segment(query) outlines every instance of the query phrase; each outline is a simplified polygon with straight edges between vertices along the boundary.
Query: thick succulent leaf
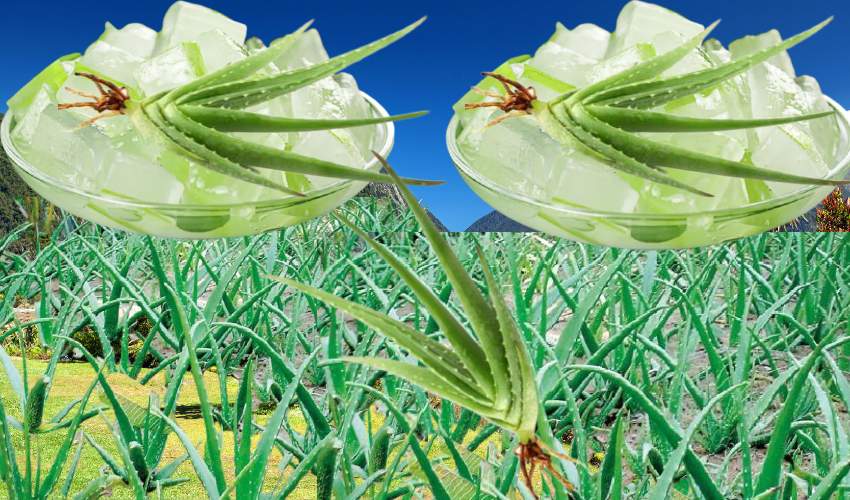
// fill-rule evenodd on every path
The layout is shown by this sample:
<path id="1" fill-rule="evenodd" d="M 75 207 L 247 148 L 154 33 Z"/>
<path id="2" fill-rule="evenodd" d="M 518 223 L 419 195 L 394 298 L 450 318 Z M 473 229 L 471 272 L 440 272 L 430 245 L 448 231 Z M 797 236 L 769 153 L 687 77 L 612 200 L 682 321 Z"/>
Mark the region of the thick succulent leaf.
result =
<path id="1" fill-rule="evenodd" d="M 490 268 L 480 247 L 476 245 L 477 253 L 487 281 L 490 294 L 491 302 L 497 314 L 501 336 L 507 359 L 511 386 L 512 400 L 509 412 L 506 418 L 510 421 L 518 420 L 517 431 L 520 442 L 527 442 L 534 438 L 537 423 L 539 404 L 539 393 L 532 364 L 527 349 L 526 344 L 519 331 L 513 316 L 502 294 L 499 289 L 499 285 Z"/>
<path id="2" fill-rule="evenodd" d="M 493 382 L 484 352 L 476 341 L 438 296 L 415 273 L 410 267 L 387 248 L 375 240 L 341 214 L 337 214 L 337 218 L 370 246 L 394 269 L 420 300 L 431 316 L 437 323 L 443 334 L 455 350 L 463 365 L 469 371 L 479 387 L 479 392 L 489 397 L 493 397 L 494 391 Z"/>
<path id="3" fill-rule="evenodd" d="M 313 21 L 311 19 L 294 32 L 274 42 L 272 46 L 240 61 L 230 64 L 215 72 L 211 73 L 178 88 L 166 95 L 165 101 L 170 102 L 180 97 L 194 92 L 198 90 L 225 83 L 243 80 L 251 76 L 285 54 L 293 45 L 296 40 L 309 28 Z"/>
<path id="4" fill-rule="evenodd" d="M 238 82 L 210 88 L 186 96 L 188 101 L 208 106 L 242 109 L 262 103 L 306 86 L 332 75 L 394 43 L 410 33 L 425 21 L 425 17 L 401 30 L 369 44 L 331 59 L 326 62 L 305 68 L 263 79 L 245 82 Z"/>
<path id="5" fill-rule="evenodd" d="M 596 94 L 615 86 L 620 86 L 656 78 L 679 62 L 701 45 L 707 36 L 715 29 L 719 22 L 718 20 L 702 32 L 676 48 L 591 85 L 578 91 L 570 97 L 570 102 L 578 102 L 588 99 L 593 100 Z"/>
<path id="6" fill-rule="evenodd" d="M 449 244 L 411 192 L 384 158 L 376 154 L 395 182 L 415 216 L 439 260 L 463 306 L 470 323 L 484 351 L 492 376 L 495 392 L 495 408 L 499 411 L 506 411 L 510 402 L 510 394 L 508 370 L 503 344 L 498 333 L 499 325 L 495 312 L 483 295 L 477 285 L 465 270 Z"/>
<path id="7" fill-rule="evenodd" d="M 555 121 L 554 125 L 547 128 L 554 131 L 557 127 L 558 132 L 562 134 L 568 134 L 581 144 L 610 161 L 608 163 L 611 167 L 631 175 L 657 183 L 681 189 L 701 196 L 712 197 L 713 195 L 673 179 L 656 169 L 636 159 L 603 140 L 584 128 L 573 120 L 567 112 L 565 103 L 554 107 L 551 119 Z"/>
<path id="8" fill-rule="evenodd" d="M 221 174 L 246 182 L 256 184 L 283 192 L 287 194 L 302 195 L 281 184 L 272 181 L 261 175 L 254 170 L 237 164 L 207 148 L 186 135 L 164 118 L 158 104 L 151 104 L 144 107 L 145 115 L 173 142 L 191 156 L 202 159 L 207 167 Z"/>
<path id="9" fill-rule="evenodd" d="M 453 352 L 441 344 L 403 323 L 368 307 L 343 299 L 322 290 L 285 278 L 271 278 L 312 296 L 350 315 L 399 344 L 436 373 L 448 384 L 452 384 L 475 396 L 486 397 L 481 391 L 459 357 Z"/>
<path id="10" fill-rule="evenodd" d="M 643 110 L 610 106 L 588 105 L 585 109 L 595 117 L 612 126 L 631 132 L 668 132 L 675 133 L 698 132 L 707 132 L 756 128 L 782 125 L 798 122 L 818 119 L 836 115 L 833 111 L 811 114 L 774 118 L 741 120 L 727 119 L 706 119 L 683 117 L 669 114 Z"/>
<path id="11" fill-rule="evenodd" d="M 366 126 L 412 119 L 427 115 L 426 111 L 383 117 L 363 119 L 306 119 L 271 116 L 263 114 L 237 110 L 191 105 L 182 105 L 178 108 L 184 115 L 201 124 L 222 132 L 242 132 L 275 133 L 302 132 L 328 130 Z"/>
<path id="12" fill-rule="evenodd" d="M 684 434 L 682 439 L 665 464 L 662 475 L 658 479 L 654 487 L 649 494 L 649 500 L 664 500 L 669 498 L 670 489 L 674 482 L 676 474 L 687 451 L 690 447 L 690 444 L 705 419 L 710 415 L 713 410 L 714 406 L 734 391 L 740 389 L 747 384 L 738 384 L 718 394 L 708 402 L 692 420 Z"/>
<path id="13" fill-rule="evenodd" d="M 850 342 L 850 338 L 845 338 L 833 344 L 828 344 L 835 334 L 834 333 L 818 345 L 809 356 L 793 378 L 790 389 L 784 399 L 783 405 L 776 419 L 763 464 L 762 471 L 759 475 L 755 490 L 755 494 L 762 494 L 780 485 L 782 466 L 785 455 L 785 449 L 795 417 L 798 402 L 802 396 L 810 374 L 820 359 L 823 352 Z"/>
<path id="14" fill-rule="evenodd" d="M 817 486 L 812 494 L 808 500 L 828 500 L 833 498 L 841 483 L 850 471 L 850 460 L 845 460 L 836 464 Z"/>
<path id="15" fill-rule="evenodd" d="M 790 174 L 715 157 L 650 140 L 612 126 L 596 118 L 578 104 L 569 109 L 570 114 L 577 124 L 605 142 L 625 154 L 647 165 L 675 169 L 698 172 L 707 174 L 788 183 L 831 186 L 847 184 L 849 181 L 806 177 Z"/>
<path id="16" fill-rule="evenodd" d="M 684 438 L 681 430 L 673 427 L 664 412 L 640 389 L 617 373 L 610 370 L 594 366 L 580 365 L 574 365 L 567 368 L 573 370 L 588 371 L 600 376 L 615 384 L 638 406 L 646 413 L 653 426 L 668 442 L 672 446 L 677 446 Z M 714 481 L 708 473 L 700 458 L 688 447 L 683 460 L 686 468 L 704 497 L 711 500 L 720 500 L 724 498 Z"/>
<path id="17" fill-rule="evenodd" d="M 172 420 L 157 410 L 154 410 L 166 423 L 175 433 L 187 451 L 190 460 L 206 492 L 210 499 L 216 500 L 220 498 L 216 480 L 201 454 L 196 448 L 190 437 Z"/>
<path id="18" fill-rule="evenodd" d="M 818 32 L 831 22 L 831 18 L 810 29 L 786 40 L 781 43 L 741 59 L 713 68 L 662 80 L 624 85 L 599 94 L 586 102 L 610 104 L 627 107 L 646 108 L 653 108 L 711 88 L 758 65 L 806 40 Z"/>
<path id="19" fill-rule="evenodd" d="M 185 116 L 175 104 L 169 104 L 163 111 L 164 117 L 179 130 L 187 135 L 191 144 L 200 146 L 200 154 L 208 154 L 208 161 L 212 163 L 216 160 L 226 162 L 228 171 L 240 167 L 257 167 L 324 177 L 340 178 L 372 182 L 388 182 L 392 179 L 384 174 L 316 159 L 247 141 L 207 127 Z M 405 178 L 405 182 L 418 185 L 433 185 L 439 182 Z"/>
<path id="20" fill-rule="evenodd" d="M 347 357 L 341 359 L 346 362 L 365 365 L 377 370 L 381 370 L 419 386 L 425 390 L 447 400 L 451 401 L 485 417 L 498 420 L 501 425 L 505 426 L 505 412 L 493 408 L 493 401 L 482 397 L 475 397 L 467 392 L 463 388 L 447 383 L 431 369 L 417 366 L 403 362 L 380 358 Z M 514 423 L 505 429 L 514 432 L 518 430 Z"/>

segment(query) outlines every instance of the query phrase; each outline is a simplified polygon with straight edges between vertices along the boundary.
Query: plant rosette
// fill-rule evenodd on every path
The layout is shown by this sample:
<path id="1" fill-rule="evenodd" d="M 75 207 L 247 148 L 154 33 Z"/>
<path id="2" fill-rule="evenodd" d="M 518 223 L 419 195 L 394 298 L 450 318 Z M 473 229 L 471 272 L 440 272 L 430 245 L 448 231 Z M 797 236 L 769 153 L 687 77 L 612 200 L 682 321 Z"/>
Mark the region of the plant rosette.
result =
<path id="1" fill-rule="evenodd" d="M 50 65 L 8 101 L 10 111 L 2 125 L 2 144 L 22 178 L 41 195 L 67 211 L 94 222 L 134 232 L 174 238 L 201 239 L 249 235 L 288 226 L 326 214 L 359 192 L 368 182 L 389 182 L 371 151 L 390 152 L 394 139 L 394 122 L 421 116 L 423 112 L 390 116 L 378 102 L 360 91 L 354 78 L 341 71 L 408 35 L 423 19 L 377 41 L 332 58 L 327 55 L 318 32 L 308 24 L 268 45 L 255 38 L 246 40 L 247 27 L 201 5 L 178 1 L 167 11 L 160 33 L 135 23 L 118 30 L 108 23 L 105 33 L 82 54 L 67 55 Z M 434 185 L 432 181 L 405 179 L 413 185 Z"/>
<path id="2" fill-rule="evenodd" d="M 555 35 L 532 56 L 511 59 L 492 72 L 457 104 L 448 133 L 449 150 L 464 179 L 485 201 L 516 221 L 554 235 L 590 243 L 633 248 L 661 249 L 703 246 L 759 233 L 785 224 L 813 207 L 836 186 L 844 184 L 850 161 L 847 114 L 839 105 L 822 95 L 815 79 L 797 76 L 786 51 L 823 30 L 829 20 L 784 41 L 775 31 L 738 40 L 727 49 L 715 40 L 706 40 L 718 23 L 705 28 L 657 5 L 631 1 L 622 11 L 614 34 L 592 25 L 582 25 L 571 31 L 559 24 Z"/>

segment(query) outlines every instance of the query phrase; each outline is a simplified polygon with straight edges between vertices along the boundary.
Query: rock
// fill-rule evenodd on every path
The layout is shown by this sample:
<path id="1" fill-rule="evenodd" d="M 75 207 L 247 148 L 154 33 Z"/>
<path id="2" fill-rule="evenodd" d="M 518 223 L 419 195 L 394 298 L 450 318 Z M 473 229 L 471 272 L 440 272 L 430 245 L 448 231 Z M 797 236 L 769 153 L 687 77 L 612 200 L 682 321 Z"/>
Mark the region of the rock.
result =
<path id="1" fill-rule="evenodd" d="M 390 184 L 378 183 L 369 183 L 366 188 L 357 195 L 359 197 L 369 197 L 388 200 L 393 206 L 397 207 L 402 211 L 406 211 L 408 207 L 406 201 L 397 187 Z M 426 209 L 427 214 L 441 232 L 448 232 L 448 230 L 440 220 L 436 216 Z"/>
<path id="2" fill-rule="evenodd" d="M 493 211 L 472 224 L 465 232 L 478 232 L 482 233 L 495 232 L 515 233 L 532 232 L 536 231 L 523 225 L 511 219 L 497 211 Z"/>

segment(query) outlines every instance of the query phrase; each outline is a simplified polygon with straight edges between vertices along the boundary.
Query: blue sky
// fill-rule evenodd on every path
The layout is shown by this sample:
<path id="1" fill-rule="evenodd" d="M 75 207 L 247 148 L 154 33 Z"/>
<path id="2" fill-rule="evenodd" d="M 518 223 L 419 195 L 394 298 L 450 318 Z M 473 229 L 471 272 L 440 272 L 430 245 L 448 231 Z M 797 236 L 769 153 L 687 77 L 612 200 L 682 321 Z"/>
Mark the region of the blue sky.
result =
<path id="1" fill-rule="evenodd" d="M 432 110 L 430 116 L 399 125 L 397 145 L 392 155 L 393 164 L 406 175 L 442 179 L 448 183 L 442 187 L 417 189 L 417 195 L 451 230 L 462 230 L 490 209 L 466 187 L 447 155 L 444 138 L 452 103 L 478 80 L 479 71 L 490 69 L 509 57 L 531 52 L 549 37 L 557 20 L 570 27 L 588 21 L 612 30 L 623 1 L 511 2 L 468 0 L 419 2 L 411 1 L 335 1 L 309 2 L 254 0 L 205 0 L 206 4 L 248 24 L 250 33 L 268 40 L 290 31 L 309 19 L 314 19 L 331 54 L 344 51 L 383 35 L 427 14 L 430 20 L 408 38 L 351 69 L 363 89 L 379 99 L 393 113 L 422 109 Z M 0 74 L 0 101 L 4 101 L 48 63 L 63 54 L 82 50 L 101 33 L 105 20 L 117 25 L 140 21 L 158 29 L 170 1 L 110 2 L 87 0 L 48 0 L 22 2 L 4 1 L 3 68 Z M 837 18 L 832 26 L 791 53 L 798 71 L 816 76 L 827 93 L 846 106 L 850 105 L 850 58 L 847 51 L 850 28 L 850 2 L 817 0 L 714 0 L 706 3 L 689 0 L 667 0 L 660 3 L 704 24 L 719 18 L 724 20 L 714 35 L 726 43 L 738 37 L 777 28 L 784 34 L 796 33 L 833 14 Z"/>

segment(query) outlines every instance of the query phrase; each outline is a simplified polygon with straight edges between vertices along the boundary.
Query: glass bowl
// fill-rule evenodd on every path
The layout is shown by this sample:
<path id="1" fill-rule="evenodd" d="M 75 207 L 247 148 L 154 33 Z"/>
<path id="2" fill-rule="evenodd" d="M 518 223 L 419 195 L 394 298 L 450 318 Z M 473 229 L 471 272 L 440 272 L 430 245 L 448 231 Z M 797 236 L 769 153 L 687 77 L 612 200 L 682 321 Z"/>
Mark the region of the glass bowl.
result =
<path id="1" fill-rule="evenodd" d="M 645 249 L 672 249 L 691 248 L 716 244 L 764 232 L 789 223 L 819 204 L 834 189 L 828 186 L 806 186 L 785 195 L 736 208 L 688 213 L 656 214 L 596 211 L 568 206 L 514 192 L 490 178 L 468 159 L 457 140 L 462 131 L 459 118 L 455 114 L 447 130 L 447 143 L 450 155 L 463 178 L 473 191 L 492 207 L 508 217 L 531 228 L 555 236 L 586 243 L 622 248 Z M 839 131 L 837 161 L 829 171 L 829 178 L 846 179 L 850 168 L 850 118 L 845 110 L 832 99 L 827 98 L 829 105 L 835 109 Z"/>
<path id="2" fill-rule="evenodd" d="M 305 192 L 305 197 L 283 195 L 276 199 L 242 203 L 195 205 L 147 203 L 127 200 L 85 190 L 54 178 L 23 158 L 12 140 L 12 113 L 7 113 L 0 127 L 0 140 L 16 171 L 33 190 L 53 204 L 72 214 L 95 223 L 128 231 L 162 237 L 194 240 L 246 236 L 295 225 L 325 215 L 358 194 L 367 185 L 365 181 L 339 180 L 323 187 Z M 386 158 L 394 146 L 395 128 L 392 122 L 377 125 L 372 147 Z M 361 93 L 372 108 L 372 115 L 385 118 L 389 114 L 378 102 L 366 94 Z M 382 165 L 374 158 L 363 168 L 373 171 L 379 171 Z"/>

